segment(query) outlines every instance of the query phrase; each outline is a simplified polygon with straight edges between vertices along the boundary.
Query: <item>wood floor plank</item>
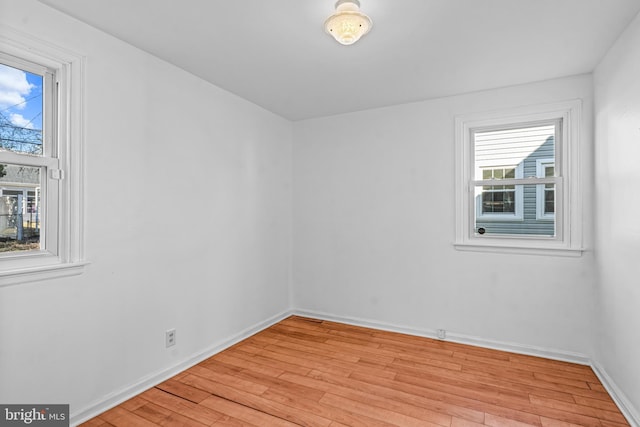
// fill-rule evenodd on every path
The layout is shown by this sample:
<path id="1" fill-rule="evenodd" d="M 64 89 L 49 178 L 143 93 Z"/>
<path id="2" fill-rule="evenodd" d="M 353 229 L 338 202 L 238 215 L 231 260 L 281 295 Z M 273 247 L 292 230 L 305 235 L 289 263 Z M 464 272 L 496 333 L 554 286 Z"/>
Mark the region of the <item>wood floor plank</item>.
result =
<path id="1" fill-rule="evenodd" d="M 319 344 L 315 352 L 313 347 L 291 345 L 291 342 L 282 342 L 277 345 L 272 345 L 265 347 L 265 350 L 284 355 L 317 362 L 316 364 L 307 366 L 316 370 L 322 370 L 326 372 L 340 375 L 347 376 L 354 371 L 358 371 L 385 376 L 390 378 L 394 376 L 394 373 L 384 370 L 387 366 L 369 358 L 350 356 L 348 352 L 344 354 L 352 360 L 347 361 L 345 357 L 333 357 L 339 353 L 334 351 L 328 352 L 323 351 L 323 344 Z"/>
<path id="2" fill-rule="evenodd" d="M 519 363 L 533 366 L 552 367 L 555 369 L 575 373 L 586 373 L 592 375 L 594 381 L 598 382 L 597 377 L 590 366 L 572 363 L 564 361 L 541 358 L 541 357 L 527 355 L 511 354 L 510 356 L 510 360 L 515 361 Z"/>
<path id="3" fill-rule="evenodd" d="M 573 396 L 575 401 L 579 405 L 581 405 L 589 407 L 596 408 L 609 411 L 618 412 L 619 410 L 615 404 L 612 399 L 607 401 L 596 399 L 592 399 L 580 396 Z"/>
<path id="4" fill-rule="evenodd" d="M 566 362 L 476 347 L 439 340 L 296 316 L 291 316 L 90 420 L 84 424 L 89 427 L 210 426 L 247 426 L 388 427 L 392 426 L 471 427 L 485 426 L 502 427 L 629 427 L 628 423 L 590 367 Z"/>
<path id="5" fill-rule="evenodd" d="M 509 407 L 514 403 L 529 403 L 529 396 L 525 393 L 511 391 L 476 382 L 450 378 L 445 376 L 420 372 L 415 372 L 410 375 L 404 373 L 396 375 L 396 381 L 405 382 L 424 386 L 428 384 L 430 388 L 437 388 L 451 394 L 453 394 L 493 404 L 502 405 Z"/>
<path id="6" fill-rule="evenodd" d="M 215 422 L 212 426 L 219 427 L 239 427 L 254 426 L 253 424 L 249 424 L 249 423 L 227 415 L 223 418 Z"/>
<path id="7" fill-rule="evenodd" d="M 346 379 L 338 377 L 331 377 L 327 375 L 314 375 L 310 372 L 309 377 L 321 380 L 329 384 L 327 390 L 335 394 L 340 394 L 340 390 L 348 390 L 347 398 L 355 391 L 360 392 L 362 401 L 373 401 L 378 398 L 380 406 L 390 407 L 390 402 L 394 401 L 402 404 L 406 404 L 421 408 L 425 411 L 424 416 L 428 416 L 427 420 L 441 425 L 448 426 L 451 422 L 451 418 L 455 416 L 479 422 L 485 418 L 482 412 L 413 394 L 400 391 L 376 381 L 377 377 L 361 375 L 356 379 L 353 377 Z M 437 416 L 438 414 L 445 415 L 447 417 Z"/>
<path id="8" fill-rule="evenodd" d="M 148 401 L 146 404 L 138 408 L 132 412 L 141 417 L 146 419 L 151 422 L 159 425 L 173 414 L 177 414 L 170 410 L 154 404 Z"/>
<path id="9" fill-rule="evenodd" d="M 187 384 L 200 389 L 205 390 L 212 395 L 234 402 L 263 413 L 270 414 L 274 416 L 291 422 L 309 426 L 326 427 L 330 424 L 331 420 L 325 419 L 316 415 L 297 408 L 293 408 L 267 399 L 263 397 L 244 390 L 237 389 L 218 382 L 213 381 L 194 375 L 188 375 L 180 380 Z"/>
<path id="10" fill-rule="evenodd" d="M 392 409 L 397 412 L 405 413 L 429 422 L 449 427 L 452 414 L 477 420 L 483 414 L 463 408 L 457 408 L 452 405 L 447 405 L 417 396 L 399 393 L 393 393 L 393 390 L 386 390 L 382 387 L 356 381 L 348 381 L 341 377 L 332 377 L 324 373 L 316 372 L 304 377 L 289 374 L 288 380 L 319 389 L 337 396 L 384 409 Z"/>
<path id="11" fill-rule="evenodd" d="M 265 352 L 269 352 L 270 356 L 289 363 L 294 363 L 317 370 L 322 370 L 337 375 L 348 376 L 353 369 L 353 366 L 345 362 L 324 356 L 321 356 L 282 345 L 270 345 L 265 348 Z"/>
<path id="12" fill-rule="evenodd" d="M 591 389 L 586 381 L 572 379 L 555 375 L 545 374 L 535 372 L 533 374 L 536 379 L 544 381 L 550 383 L 555 384 L 568 385 L 572 387 L 586 389 Z"/>
<path id="13" fill-rule="evenodd" d="M 423 420 L 401 413 L 386 409 L 381 408 L 357 401 L 328 393 L 321 399 L 321 403 L 347 410 L 351 412 L 383 421 L 387 421 L 397 426 L 416 427 L 440 427 L 440 425 Z"/>
<path id="14" fill-rule="evenodd" d="M 484 412 L 517 420 L 521 420 L 522 422 L 535 424 L 537 418 L 531 414 L 503 406 L 495 405 L 473 399 L 452 394 L 436 388 L 423 387 L 418 385 L 396 381 L 390 381 L 375 379 L 379 382 L 384 381 L 384 384 L 391 389 L 426 398 L 436 401 L 461 407 L 471 409 L 482 414 Z M 353 375 L 354 379 L 358 379 L 358 375 Z M 471 417 L 470 421 L 475 420 Z M 462 415 L 461 418 L 467 418 Z"/>
<path id="15" fill-rule="evenodd" d="M 104 420 L 98 417 L 95 417 L 82 424 L 85 427 L 104 427 L 110 425 L 109 423 L 108 423 Z"/>
<path id="16" fill-rule="evenodd" d="M 619 411 L 604 410 L 599 408 L 562 402 L 552 399 L 544 398 L 532 395 L 530 398 L 532 404 L 537 405 L 544 406 L 565 411 L 569 413 L 575 413 L 603 420 L 619 423 L 624 423 L 626 420 Z"/>
<path id="17" fill-rule="evenodd" d="M 544 417 L 541 417 L 542 425 L 544 427 L 582 427 L 578 425 L 556 420 Z"/>
<path id="18" fill-rule="evenodd" d="M 292 326 L 288 326 L 285 322 L 282 322 L 271 328 L 273 332 L 291 336 L 300 338 L 306 341 L 311 342 L 324 342 L 329 338 L 329 334 L 320 331 L 301 328 L 297 325 Z"/>
<path id="19" fill-rule="evenodd" d="M 176 413 L 173 413 L 160 422 L 159 425 L 165 427 L 202 427 L 206 426 L 206 425 Z"/>
<path id="20" fill-rule="evenodd" d="M 571 403 L 575 403 L 573 395 L 569 393 L 537 387 L 533 385 L 534 381 L 532 378 L 527 378 L 523 381 L 522 377 L 517 377 L 504 374 L 498 375 L 491 372 L 486 372 L 470 371 L 466 369 L 453 372 L 429 365 L 423 365 L 416 363 L 411 364 L 403 363 L 395 363 L 386 368 L 398 374 L 403 373 L 413 375 L 415 371 L 435 374 L 456 380 L 468 381 L 514 392 L 524 395 L 535 394 Z"/>
<path id="21" fill-rule="evenodd" d="M 275 390 L 269 390 L 262 395 L 266 398 L 270 399 L 288 406 L 298 407 L 326 418 L 333 420 L 332 426 L 336 423 L 344 425 L 348 425 L 354 427 L 377 427 L 388 426 L 389 424 L 378 421 L 362 415 L 356 415 L 347 411 L 337 408 L 321 404 L 320 402 L 310 400 L 300 396 L 294 396 Z"/>
<path id="22" fill-rule="evenodd" d="M 605 393 L 607 392 L 605 388 L 599 383 L 589 382 L 588 384 L 590 388 L 590 389 L 598 391 Z"/>
<path id="23" fill-rule="evenodd" d="M 276 377 L 285 372 L 284 370 L 263 365 L 264 364 L 257 363 L 246 358 L 243 359 L 233 354 L 226 354 L 222 355 L 217 355 L 215 359 L 208 359 L 209 362 L 223 363 L 229 365 L 234 366 L 242 370 L 249 370 L 269 376 Z"/>
<path id="24" fill-rule="evenodd" d="M 132 412 L 134 411 L 141 406 L 145 405 L 148 402 L 139 396 L 135 396 L 119 405 L 120 408 L 125 409 Z"/>
<path id="25" fill-rule="evenodd" d="M 157 425 L 129 411 L 119 407 L 116 407 L 102 414 L 99 417 L 115 427 L 125 427 L 129 426 L 134 427 L 152 427 Z"/>
<path id="26" fill-rule="evenodd" d="M 462 364 L 446 360 L 439 359 L 435 358 L 431 358 L 424 355 L 402 354 L 395 358 L 392 363 L 397 364 L 403 364 L 417 368 L 423 366 L 429 366 L 434 367 L 443 368 L 455 371 L 462 371 Z"/>
<path id="27" fill-rule="evenodd" d="M 528 427 L 532 425 L 532 424 L 525 423 L 507 418 L 502 417 L 491 414 L 487 414 L 485 420 L 485 425 L 493 427 Z"/>
<path id="28" fill-rule="evenodd" d="M 426 402 L 416 402 L 415 400 L 405 399 L 404 396 L 395 395 L 382 387 L 364 382 L 355 382 L 339 377 L 320 372 L 314 373 L 313 372 L 308 375 L 313 378 L 322 380 L 333 386 L 329 388 L 333 394 L 337 394 L 338 386 L 342 390 L 349 389 L 350 398 L 354 396 L 355 391 L 358 396 L 354 400 L 384 409 L 408 415 L 415 418 L 420 419 L 431 424 L 435 424 L 448 427 L 451 422 L 451 416 L 442 412 L 430 409 L 426 405 L 420 404 Z"/>
<path id="29" fill-rule="evenodd" d="M 357 363 L 360 359 L 359 355 L 347 354 L 343 352 L 335 351 L 335 349 L 329 345 L 321 343 L 310 345 L 303 340 L 285 335 L 272 335 L 276 338 L 272 345 L 285 346 L 289 348 L 315 355 L 343 361 L 349 363 Z"/>
<path id="30" fill-rule="evenodd" d="M 484 423 L 478 423 L 464 419 L 453 417 L 451 425 L 451 427 L 477 427 L 484 426 Z"/>
<path id="31" fill-rule="evenodd" d="M 627 423 L 623 424 L 619 423 L 617 423 L 605 420 L 600 420 L 601 423 L 603 427 L 622 427 L 630 425 Z"/>
<path id="32" fill-rule="evenodd" d="M 194 366 L 190 371 L 190 375 L 183 377 L 180 381 L 184 384 L 189 384 L 186 379 L 194 375 L 213 381 L 224 384 L 254 394 L 259 395 L 268 389 L 268 387 L 262 384 L 236 376 L 226 374 L 217 372 L 214 370 L 198 366 Z"/>
<path id="33" fill-rule="evenodd" d="M 527 374 L 532 375 L 536 373 L 546 375 L 568 379 L 572 379 L 581 382 L 585 382 L 597 380 L 594 373 L 590 369 L 586 369 L 578 371 L 571 371 L 563 369 L 562 365 L 558 365 L 553 363 L 543 364 L 522 363 L 519 361 L 524 359 L 517 359 L 510 357 L 509 360 L 501 360 L 503 359 L 493 360 L 487 356 L 467 355 L 461 356 L 455 353 L 454 357 L 462 358 L 467 361 L 472 361 L 479 362 L 484 365 L 490 365 L 503 371 L 507 371 L 517 373 L 521 375 Z"/>
<path id="34" fill-rule="evenodd" d="M 463 371 L 480 375 L 494 375 L 500 378 L 507 378 L 519 383 L 529 385 L 537 388 L 565 393 L 580 396 L 607 401 L 611 399 L 609 395 L 605 392 L 590 388 L 586 389 L 581 387 L 575 387 L 570 385 L 547 381 L 533 377 L 525 377 L 517 375 L 506 375 L 481 366 L 476 367 L 463 365 Z"/>
<path id="35" fill-rule="evenodd" d="M 348 376 L 352 369 L 340 367 L 338 363 L 333 362 L 332 360 L 314 356 L 306 357 L 304 353 L 293 350 L 285 351 L 285 347 L 274 348 L 272 347 L 260 354 L 285 363 L 298 365 L 313 370 L 321 370 L 332 373 L 336 375 Z"/>
<path id="36" fill-rule="evenodd" d="M 246 360 L 271 368 L 276 369 L 280 369 L 287 372 L 298 373 L 296 374 L 306 375 L 312 369 L 303 366 L 288 364 L 279 360 L 270 358 L 266 356 L 253 354 L 244 352 L 245 351 L 241 349 L 239 349 L 233 354 L 238 358 Z"/>
<path id="37" fill-rule="evenodd" d="M 237 374 L 237 378 L 232 381 L 226 381 L 226 377 L 218 375 L 214 372 L 208 372 L 202 369 L 191 369 L 191 373 L 213 381 L 221 382 L 225 384 L 236 388 L 240 390 L 251 391 L 255 394 L 259 395 L 264 393 L 268 389 L 281 391 L 283 393 L 298 396 L 305 396 L 305 398 L 317 401 L 321 398 L 324 393 L 323 391 L 290 382 L 282 378 L 282 375 L 278 377 L 273 377 L 262 374 L 258 372 L 248 370 Z"/>
<path id="38" fill-rule="evenodd" d="M 206 425 L 210 425 L 222 418 L 222 414 L 211 410 L 207 408 L 165 392 L 154 387 L 142 393 L 140 396 L 154 404 L 199 422 Z"/>
<path id="39" fill-rule="evenodd" d="M 516 411 L 521 414 L 534 414 L 543 415 L 563 421 L 572 422 L 592 427 L 600 427 L 598 419 L 589 416 L 573 413 L 542 405 L 534 405 L 527 401 L 511 396 L 504 396 L 500 394 L 482 391 L 476 387 L 470 387 L 463 385 L 452 385 L 433 378 L 415 377 L 403 375 L 399 375 L 396 380 L 421 385 L 424 387 L 440 389 L 452 394 L 476 400 L 503 408 L 507 408 Z M 527 421 L 522 419 L 520 414 L 518 418 L 512 417 L 506 417 L 514 420 L 537 425 L 540 425 L 540 421 L 531 420 Z"/>
<path id="40" fill-rule="evenodd" d="M 170 379 L 156 386 L 157 388 L 173 395 L 197 404 L 208 397 L 210 397 L 208 393 L 202 391 L 184 384 L 184 383 L 179 380 L 174 379 Z"/>
<path id="41" fill-rule="evenodd" d="M 294 427 L 296 424 L 269 414 L 254 409 L 232 401 L 216 396 L 211 396 L 200 404 L 211 409 L 228 415 L 254 426 Z"/>

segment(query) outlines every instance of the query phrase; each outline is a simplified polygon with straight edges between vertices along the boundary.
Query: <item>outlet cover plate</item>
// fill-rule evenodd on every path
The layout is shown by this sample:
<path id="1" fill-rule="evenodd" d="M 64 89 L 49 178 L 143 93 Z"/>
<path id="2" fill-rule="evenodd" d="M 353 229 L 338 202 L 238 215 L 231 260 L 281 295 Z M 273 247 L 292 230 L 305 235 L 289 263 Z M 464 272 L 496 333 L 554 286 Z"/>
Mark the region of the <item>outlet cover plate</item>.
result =
<path id="1" fill-rule="evenodd" d="M 175 345 L 176 343 L 176 331 L 175 329 L 171 329 L 166 331 L 165 336 L 165 344 L 167 348 Z"/>

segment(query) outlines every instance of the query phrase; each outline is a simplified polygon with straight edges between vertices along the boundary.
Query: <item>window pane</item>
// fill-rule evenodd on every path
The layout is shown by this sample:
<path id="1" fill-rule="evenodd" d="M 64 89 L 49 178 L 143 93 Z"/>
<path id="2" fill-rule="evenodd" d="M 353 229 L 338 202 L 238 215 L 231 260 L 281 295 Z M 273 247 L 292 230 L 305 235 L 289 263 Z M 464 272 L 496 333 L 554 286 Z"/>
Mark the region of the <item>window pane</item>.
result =
<path id="1" fill-rule="evenodd" d="M 492 176 L 485 176 L 485 170 L 493 169 L 493 178 L 499 179 L 537 176 L 536 169 L 536 160 L 545 159 L 551 168 L 549 176 L 553 176 L 553 164 L 555 160 L 555 123 L 536 126 L 524 126 L 520 128 L 494 130 L 488 131 L 477 131 L 473 133 L 475 172 L 476 179 L 490 179 Z M 520 169 L 519 176 L 517 170 Z"/>
<path id="2" fill-rule="evenodd" d="M 553 216 L 555 205 L 555 188 L 552 183 L 552 188 L 544 188 L 544 205 L 539 209 L 545 209 L 545 213 L 551 216 L 544 218 L 539 217 L 537 202 L 537 185 L 516 185 L 514 190 L 487 190 L 482 186 L 476 186 L 476 199 L 475 232 L 479 235 L 487 236 L 496 235 L 506 235 L 555 236 L 555 220 Z M 498 186 L 490 186 L 494 188 Z"/>
<path id="3" fill-rule="evenodd" d="M 42 155 L 43 133 L 43 77 L 35 74 L 6 65 L 0 63 L 0 149 L 20 153 L 36 155 Z"/>
<path id="4" fill-rule="evenodd" d="M 545 188 L 544 193 L 544 214 L 551 214 L 555 213 L 555 186 L 551 184 L 551 188 Z"/>
<path id="5" fill-rule="evenodd" d="M 0 252 L 35 250 L 40 249 L 41 207 L 40 195 L 41 181 L 41 168 L 9 164 L 0 164 Z"/>
<path id="6" fill-rule="evenodd" d="M 555 177 L 556 122 L 546 124 L 524 125 L 517 127 L 473 132 L 474 172 L 475 179 L 518 179 L 536 177 Z M 555 184 L 543 185 L 509 185 L 501 186 L 491 185 L 476 186 L 475 197 L 475 232 L 479 235 L 555 236 Z"/>
<path id="7" fill-rule="evenodd" d="M 491 213 L 515 213 L 515 191 L 511 190 L 502 191 L 500 188 L 499 190 L 494 189 L 482 192 L 482 214 Z"/>

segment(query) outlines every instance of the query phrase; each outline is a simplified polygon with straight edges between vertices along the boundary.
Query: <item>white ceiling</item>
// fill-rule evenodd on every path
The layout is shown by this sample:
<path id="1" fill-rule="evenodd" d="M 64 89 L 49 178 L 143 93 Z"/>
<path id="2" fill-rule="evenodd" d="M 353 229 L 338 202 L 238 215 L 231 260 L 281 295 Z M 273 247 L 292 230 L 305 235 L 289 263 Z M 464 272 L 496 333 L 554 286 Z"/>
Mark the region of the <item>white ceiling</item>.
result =
<path id="1" fill-rule="evenodd" d="M 640 10 L 640 0 L 361 0 L 362 11 L 370 16 L 374 23 L 372 31 L 353 46 L 341 46 L 324 32 L 322 23 L 333 11 L 335 0 L 39 0 L 44 3 L 86 22 L 288 119 L 298 120 L 548 79 L 591 72 L 615 40 Z"/>

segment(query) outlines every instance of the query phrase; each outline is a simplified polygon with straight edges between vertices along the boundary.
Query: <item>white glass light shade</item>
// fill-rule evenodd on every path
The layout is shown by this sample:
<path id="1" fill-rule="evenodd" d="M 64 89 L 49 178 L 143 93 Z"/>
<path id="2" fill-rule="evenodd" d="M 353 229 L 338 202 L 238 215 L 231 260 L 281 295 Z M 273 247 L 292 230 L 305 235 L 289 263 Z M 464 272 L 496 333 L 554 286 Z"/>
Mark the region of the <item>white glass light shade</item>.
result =
<path id="1" fill-rule="evenodd" d="M 338 0 L 335 6 L 337 11 L 327 19 L 324 24 L 326 32 L 333 36 L 338 42 L 344 45 L 350 45 L 356 42 L 365 34 L 369 32 L 372 26 L 372 21 L 368 16 L 360 12 L 359 8 L 360 4 L 358 0 Z"/>

